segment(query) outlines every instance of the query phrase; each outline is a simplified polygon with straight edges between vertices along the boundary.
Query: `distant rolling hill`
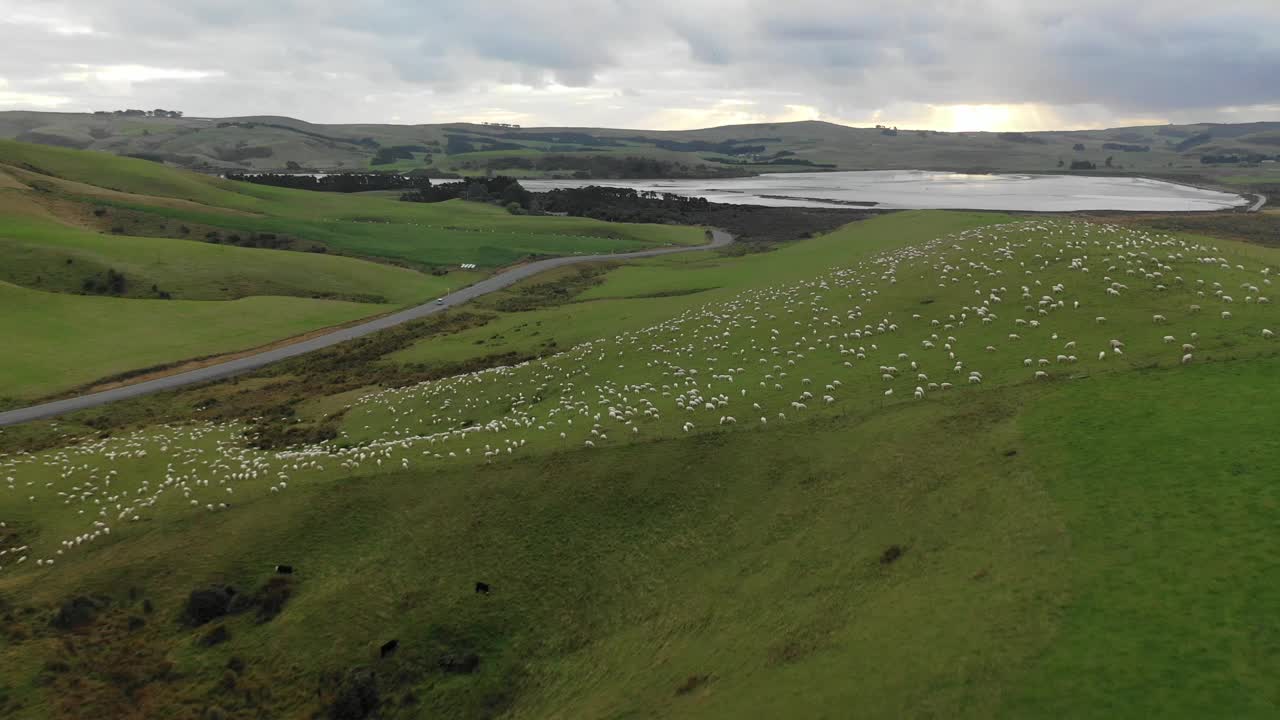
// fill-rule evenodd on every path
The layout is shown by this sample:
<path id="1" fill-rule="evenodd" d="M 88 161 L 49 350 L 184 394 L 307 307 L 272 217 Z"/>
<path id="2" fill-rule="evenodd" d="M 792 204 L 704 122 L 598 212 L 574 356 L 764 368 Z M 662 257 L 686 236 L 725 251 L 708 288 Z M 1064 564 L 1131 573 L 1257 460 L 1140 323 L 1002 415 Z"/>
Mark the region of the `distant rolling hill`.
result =
<path id="1" fill-rule="evenodd" d="M 816 121 L 728 126 L 690 131 L 662 131 L 584 128 L 529 128 L 461 123 L 430 125 L 318 125 L 286 117 L 182 118 L 111 114 L 24 112 L 0 112 L 0 138 L 134 156 L 205 172 L 237 170 L 281 171 L 377 169 L 467 175 L 491 172 L 526 177 L 707 177 L 788 171 L 886 169 L 916 169 L 1041 172 L 1071 169 L 1073 163 L 1093 163 L 1098 168 L 1130 172 L 1186 174 L 1251 166 L 1266 175 L 1275 174 L 1280 153 L 1280 123 L 1166 125 L 1065 132 L 993 133 L 951 133 L 885 128 L 857 128 Z"/>

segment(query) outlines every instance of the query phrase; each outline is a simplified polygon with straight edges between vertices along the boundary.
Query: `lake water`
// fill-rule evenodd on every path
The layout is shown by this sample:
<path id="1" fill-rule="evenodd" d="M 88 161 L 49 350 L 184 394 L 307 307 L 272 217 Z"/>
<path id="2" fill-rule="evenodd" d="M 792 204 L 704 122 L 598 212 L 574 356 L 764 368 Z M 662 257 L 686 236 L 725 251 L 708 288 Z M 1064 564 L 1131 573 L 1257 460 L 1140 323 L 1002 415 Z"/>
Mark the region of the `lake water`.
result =
<path id="1" fill-rule="evenodd" d="M 1032 211 L 1120 210 L 1125 211 L 1204 211 L 1225 209 L 1249 204 L 1240 196 L 1143 178 L 1049 175 L 971 174 L 925 171 L 861 171 L 851 172 L 765 174 L 757 177 L 708 180 L 520 180 L 531 192 L 596 184 L 701 197 L 721 203 L 803 207 L 849 207 L 858 204 L 884 209 L 966 209 Z"/>

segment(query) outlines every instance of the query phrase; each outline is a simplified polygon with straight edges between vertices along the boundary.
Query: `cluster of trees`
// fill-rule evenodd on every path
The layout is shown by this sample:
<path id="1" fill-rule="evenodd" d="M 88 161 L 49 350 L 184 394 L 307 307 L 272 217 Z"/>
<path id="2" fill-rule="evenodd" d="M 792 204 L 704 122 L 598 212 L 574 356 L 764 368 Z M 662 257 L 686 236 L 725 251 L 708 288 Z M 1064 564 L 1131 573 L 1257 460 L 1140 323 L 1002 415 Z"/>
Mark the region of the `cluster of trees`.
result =
<path id="1" fill-rule="evenodd" d="M 360 138 L 342 138 L 329 136 L 295 127 L 276 123 L 225 121 L 217 123 L 216 128 L 221 129 L 233 127 L 247 129 L 254 129 L 260 126 L 294 133 L 331 143 L 351 144 L 366 147 L 372 149 L 380 148 L 380 143 L 370 137 Z"/>
<path id="2" fill-rule="evenodd" d="M 242 142 L 233 147 L 223 146 L 215 146 L 212 150 L 213 155 L 218 159 L 227 162 L 233 162 L 247 165 L 246 160 L 257 158 L 269 158 L 275 153 L 270 146 L 250 146 Z"/>
<path id="3" fill-rule="evenodd" d="M 497 141 L 487 137 L 454 133 L 446 133 L 446 141 L 445 152 L 450 155 L 454 155 L 475 152 L 501 150 L 526 150 L 527 148 L 521 145 Z"/>
<path id="4" fill-rule="evenodd" d="M 1245 163 L 1254 164 L 1259 163 L 1265 160 L 1280 160 L 1280 155 L 1272 156 L 1259 153 L 1248 153 L 1243 155 L 1235 154 L 1221 154 L 1217 155 L 1209 154 L 1201 156 L 1200 161 L 1203 164 L 1224 164 Z"/>
<path id="5" fill-rule="evenodd" d="M 1147 152 L 1151 149 L 1148 145 L 1128 144 L 1112 142 L 1102 144 L 1103 149 L 1116 151 L 1129 152 Z"/>
<path id="6" fill-rule="evenodd" d="M 896 126 L 892 127 L 886 125 L 878 124 L 874 128 L 881 130 L 882 135 L 893 136 L 898 136 L 898 129 Z"/>
<path id="7" fill-rule="evenodd" d="M 746 143 L 780 141 L 780 138 L 757 138 L 742 140 L 731 139 L 719 142 L 700 141 L 696 140 L 687 142 L 637 137 L 628 140 L 652 143 L 656 147 L 666 150 L 681 152 L 709 152 L 730 155 L 752 155 L 764 152 L 766 148 L 764 145 L 754 145 Z"/>
<path id="8" fill-rule="evenodd" d="M 1033 136 L 1020 132 L 1001 132 L 996 135 L 998 139 L 1010 142 L 1014 142 L 1034 144 L 1046 144 L 1046 140 L 1042 138 Z"/>
<path id="9" fill-rule="evenodd" d="M 595 136 L 585 132 L 569 131 L 559 132 L 537 132 L 503 133 L 493 136 L 501 139 L 532 141 L 593 147 L 618 147 L 624 144 L 619 141 L 611 138 Z"/>
<path id="10" fill-rule="evenodd" d="M 534 141 L 593 147 L 621 147 L 628 143 L 648 144 L 661 149 L 679 152 L 706 152 L 730 155 L 750 155 L 764 152 L 765 147 L 759 143 L 782 142 L 780 137 L 767 137 L 740 139 L 730 139 L 715 142 L 698 140 L 684 141 L 637 136 L 613 138 L 601 137 L 578 131 L 562 131 L 558 132 L 540 132 L 500 133 L 489 137 L 479 136 L 459 136 L 458 147 L 462 147 L 462 141 L 470 143 L 479 150 L 527 149 L 522 146 L 501 143 L 494 139 Z M 489 143 L 485 146 L 478 147 L 482 143 Z"/>
<path id="11" fill-rule="evenodd" d="M 577 179 L 608 178 L 620 179 L 738 177 L 749 173 L 744 170 L 704 165 L 691 166 L 681 162 L 634 156 L 548 154 L 530 157 L 523 156 L 490 158 L 482 161 L 464 161 L 456 165 L 462 169 L 499 171 L 516 169 L 568 174 Z"/>
<path id="12" fill-rule="evenodd" d="M 1180 153 L 1202 144 L 1209 143 L 1212 139 L 1212 134 L 1205 132 L 1196 134 L 1178 143 L 1174 146 L 1175 150 Z"/>
<path id="13" fill-rule="evenodd" d="M 125 110 L 105 111 L 94 111 L 94 116 L 116 116 L 139 117 L 174 118 L 180 118 L 184 115 L 182 111 L 172 111 L 161 109 L 148 110 L 132 109 Z"/>
<path id="14" fill-rule="evenodd" d="M 1070 165 L 1070 170 L 1083 170 L 1088 171 L 1097 169 L 1097 165 L 1093 162 L 1086 160 L 1073 160 Z M 1110 156 L 1105 159 L 1105 168 L 1122 168 L 1123 166 L 1114 164 L 1114 156 Z M 1058 159 L 1057 167 L 1063 167 L 1065 163 L 1062 159 Z"/>
<path id="15" fill-rule="evenodd" d="M 521 126 L 517 124 L 494 122 L 482 122 L 481 125 L 493 127 L 512 129 L 519 129 Z"/>
<path id="16" fill-rule="evenodd" d="M 213 244 L 221 244 L 234 245 L 239 247 L 269 249 L 302 251 L 316 253 L 327 253 L 329 249 L 325 245 L 315 242 L 302 241 L 288 236 L 265 232 L 247 232 L 243 235 L 236 233 L 229 233 L 224 236 L 221 231 L 214 230 L 205 234 L 204 241 Z"/>
<path id="17" fill-rule="evenodd" d="M 127 281 L 124 275 L 112 268 L 103 273 L 96 274 L 85 278 L 82 283 L 82 291 L 87 294 L 104 295 L 123 295 L 127 288 Z"/>
<path id="18" fill-rule="evenodd" d="M 691 225 L 722 228 L 736 236 L 734 252 L 750 252 L 765 249 L 773 243 L 803 238 L 831 230 L 852 221 L 874 216 L 867 211 L 823 208 L 789 208 L 720 204 L 701 199 L 670 194 L 639 191 L 628 188 L 590 186 L 533 194 L 532 207 L 548 212 L 562 212 L 570 215 L 604 220 Z"/>
<path id="19" fill-rule="evenodd" d="M 493 176 L 432 185 L 428 181 L 426 185 L 401 195 L 401 201 L 431 203 L 459 199 L 503 205 L 514 213 L 524 213 L 534 208 L 533 197 L 515 178 L 504 176 Z"/>
<path id="20" fill-rule="evenodd" d="M 807 159 L 791 157 L 795 153 L 788 151 L 783 151 L 775 156 L 750 159 L 703 158 L 703 160 L 724 165 L 783 165 L 813 167 L 819 169 L 834 169 L 838 165 L 827 163 L 817 163 Z"/>
<path id="21" fill-rule="evenodd" d="M 377 190 L 407 190 L 431 187 L 431 181 L 426 177 L 384 173 L 345 173 L 320 176 L 268 173 L 254 174 L 231 173 L 226 175 L 227 179 L 280 187 L 318 191 L 347 193 Z"/>
<path id="22" fill-rule="evenodd" d="M 375 154 L 371 161 L 371 165 L 379 165 L 392 164 L 402 159 L 411 160 L 415 152 L 425 153 L 429 152 L 429 148 L 422 145 L 401 145 L 380 148 Z M 427 156 L 425 164 L 430 164 L 430 156 Z"/>
<path id="23" fill-rule="evenodd" d="M 689 197 L 668 193 L 641 191 L 630 188 L 587 186 L 588 187 L 556 189 L 536 195 L 536 205 L 541 211 L 622 222 L 654 222 L 677 223 L 684 221 L 689 214 L 709 210 L 711 203 L 704 198 Z"/>

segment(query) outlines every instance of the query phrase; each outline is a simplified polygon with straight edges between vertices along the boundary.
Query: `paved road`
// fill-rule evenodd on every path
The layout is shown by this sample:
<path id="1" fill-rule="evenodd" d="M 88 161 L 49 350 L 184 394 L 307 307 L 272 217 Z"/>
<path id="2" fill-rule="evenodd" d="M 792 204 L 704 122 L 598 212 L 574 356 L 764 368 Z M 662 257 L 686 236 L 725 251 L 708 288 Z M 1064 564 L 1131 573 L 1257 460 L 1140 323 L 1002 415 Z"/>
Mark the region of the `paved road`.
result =
<path id="1" fill-rule="evenodd" d="M 1260 194 L 1256 194 L 1257 201 L 1248 208 L 1247 212 L 1259 212 L 1267 202 L 1267 195 L 1259 193 Z"/>
<path id="2" fill-rule="evenodd" d="M 626 253 L 560 257 L 537 261 L 507 270 L 445 296 L 441 305 L 433 301 L 307 340 L 241 358 L 113 389 L 0 413 L 0 427 L 52 417 L 121 400 L 229 377 L 395 326 L 439 313 L 552 268 L 587 262 L 649 257 L 721 247 L 732 243 L 733 237 L 725 232 L 714 229 L 712 242 L 706 245 L 664 248 Z"/>

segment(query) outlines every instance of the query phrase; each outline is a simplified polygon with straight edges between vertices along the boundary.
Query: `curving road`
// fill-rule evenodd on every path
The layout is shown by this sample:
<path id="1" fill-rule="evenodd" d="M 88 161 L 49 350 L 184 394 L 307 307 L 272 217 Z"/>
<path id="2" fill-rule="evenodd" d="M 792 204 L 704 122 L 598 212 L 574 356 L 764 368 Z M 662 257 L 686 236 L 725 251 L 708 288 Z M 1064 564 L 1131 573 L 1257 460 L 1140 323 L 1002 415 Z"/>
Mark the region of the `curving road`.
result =
<path id="1" fill-rule="evenodd" d="M 712 230 L 712 242 L 706 245 L 673 247 L 623 253 L 557 257 L 538 261 L 512 268 L 442 297 L 443 303 L 433 301 L 303 341 L 252 355 L 139 383 L 0 413 L 0 427 L 48 418 L 121 400 L 229 377 L 415 320 L 439 313 L 552 268 L 581 263 L 649 257 L 722 247 L 731 243 L 734 237 L 721 230 Z"/>

